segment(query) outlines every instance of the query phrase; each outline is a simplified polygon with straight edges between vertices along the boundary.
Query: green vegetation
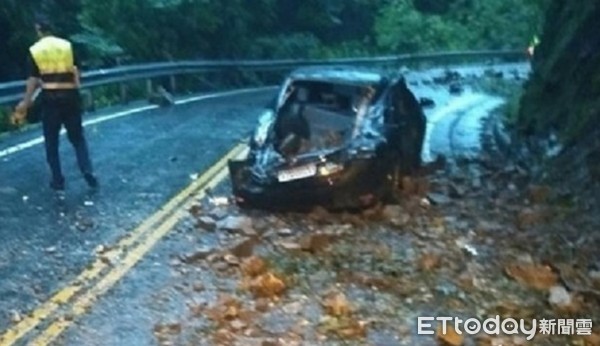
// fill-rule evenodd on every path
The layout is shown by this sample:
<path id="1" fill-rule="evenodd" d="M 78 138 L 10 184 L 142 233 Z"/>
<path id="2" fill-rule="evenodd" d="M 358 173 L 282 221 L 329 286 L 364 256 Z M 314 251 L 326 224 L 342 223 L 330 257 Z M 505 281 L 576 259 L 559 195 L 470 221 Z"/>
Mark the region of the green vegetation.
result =
<path id="1" fill-rule="evenodd" d="M 60 0 L 5 0 L 0 12 L 0 82 L 24 78 L 27 49 L 34 40 L 33 22 L 36 15 L 42 13 L 54 20 L 58 34 L 75 42 L 85 69 L 113 66 L 117 64 L 184 59 L 244 59 L 323 58 L 395 54 L 447 50 L 478 49 L 525 49 L 534 34 L 541 33 L 542 42 L 536 53 L 533 77 L 522 100 L 518 116 L 511 117 L 524 133 L 559 131 L 565 139 L 573 138 L 598 120 L 600 81 L 598 70 L 598 38 L 595 21 L 598 16 L 598 1 L 570 2 L 555 0 L 406 0 L 264 0 L 248 1 L 240 0 L 218 1 L 194 0 Z M 258 81 L 262 75 L 239 76 L 233 79 L 198 77 L 188 78 L 179 91 L 210 87 L 213 83 L 234 85 L 242 81 Z M 115 98 L 112 91 L 102 103 L 112 104 Z M 546 9 L 549 14 L 547 25 L 542 27 Z"/>
<path id="2" fill-rule="evenodd" d="M 399 51 L 425 51 L 471 49 L 506 49 L 525 48 L 527 40 L 540 28 L 546 1 L 529 1 L 525 2 L 517 0 L 494 1 L 478 0 L 452 0 L 448 1 L 436 0 L 393 0 L 384 6 L 376 23 L 377 42 L 381 48 Z"/>
<path id="3" fill-rule="evenodd" d="M 523 2 L 516 0 L 264 0 L 247 1 L 241 0 L 217 1 L 195 0 L 108 0 L 104 1 L 86 0 L 5 0 L 0 11 L 0 59 L 4 62 L 0 69 L 0 81 L 23 78 L 26 49 L 35 39 L 33 24 L 36 13 L 42 12 L 55 21 L 57 34 L 70 38 L 76 43 L 86 68 L 124 63 L 188 59 L 233 59 L 320 58 L 409 53 L 434 50 L 524 48 L 532 34 L 540 27 L 545 0 Z"/>
<path id="4" fill-rule="evenodd" d="M 5 107 L 0 107 L 0 133 L 5 132 L 14 128 L 14 127 L 10 122 L 10 114 L 11 114 L 9 109 Z"/>

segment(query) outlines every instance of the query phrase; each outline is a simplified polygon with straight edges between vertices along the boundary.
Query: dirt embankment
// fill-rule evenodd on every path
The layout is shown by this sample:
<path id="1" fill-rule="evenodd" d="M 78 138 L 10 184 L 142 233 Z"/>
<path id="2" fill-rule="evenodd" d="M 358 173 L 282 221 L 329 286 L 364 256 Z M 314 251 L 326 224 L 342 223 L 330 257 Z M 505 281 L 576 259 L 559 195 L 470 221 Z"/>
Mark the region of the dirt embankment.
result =
<path id="1" fill-rule="evenodd" d="M 595 207 L 588 212 L 598 212 L 598 197 L 600 189 L 600 109 L 600 38 L 597 19 L 600 15 L 600 1 L 567 1 L 555 0 L 550 3 L 546 18 L 546 23 L 541 36 L 542 42 L 536 49 L 532 65 L 533 72 L 526 86 L 516 124 L 518 139 L 527 145 L 528 160 L 535 163 L 538 167 L 533 167 L 537 179 L 545 179 L 548 183 L 569 191 L 576 199 Z M 548 144 L 552 136 L 563 147 L 553 155 L 549 155 Z"/>
<path id="2" fill-rule="evenodd" d="M 600 1 L 572 1 L 552 0 L 548 9 L 544 28 L 541 37 L 541 44 L 536 48 L 532 66 L 533 72 L 522 99 L 518 125 L 525 134 L 539 134 L 546 135 L 550 132 L 557 132 L 565 143 L 576 143 L 592 129 L 596 128 L 600 117 L 600 100 L 597 96 L 600 92 L 600 38 L 597 21 L 600 16 Z"/>

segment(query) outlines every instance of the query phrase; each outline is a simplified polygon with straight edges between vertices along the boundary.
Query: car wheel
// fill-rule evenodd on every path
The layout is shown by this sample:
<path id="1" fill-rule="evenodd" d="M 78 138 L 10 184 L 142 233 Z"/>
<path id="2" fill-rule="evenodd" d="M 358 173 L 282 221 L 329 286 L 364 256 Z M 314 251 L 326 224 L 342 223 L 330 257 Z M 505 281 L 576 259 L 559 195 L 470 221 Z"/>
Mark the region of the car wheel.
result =
<path id="1" fill-rule="evenodd" d="M 401 173 L 405 175 L 410 175 L 415 173 L 421 165 L 421 151 L 423 143 L 424 131 L 419 124 L 413 123 L 404 132 L 403 130 L 402 139 L 401 158 L 400 163 L 401 169 Z"/>
<path id="2" fill-rule="evenodd" d="M 401 180 L 403 175 L 401 167 L 397 160 L 394 160 L 394 163 L 390 169 L 388 174 L 385 178 L 385 182 L 382 186 L 380 193 L 380 199 L 383 203 L 388 204 L 394 204 L 398 202 L 398 192 L 400 185 Z"/>

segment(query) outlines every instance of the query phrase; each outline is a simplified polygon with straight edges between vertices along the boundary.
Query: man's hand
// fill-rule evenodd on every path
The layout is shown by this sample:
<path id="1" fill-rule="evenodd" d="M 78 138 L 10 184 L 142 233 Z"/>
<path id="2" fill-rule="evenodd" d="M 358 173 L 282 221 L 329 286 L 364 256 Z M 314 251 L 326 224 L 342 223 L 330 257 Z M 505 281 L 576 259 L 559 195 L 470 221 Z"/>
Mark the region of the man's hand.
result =
<path id="1" fill-rule="evenodd" d="M 25 120 L 27 115 L 27 111 L 29 107 L 29 104 L 25 101 L 21 101 L 15 108 L 14 112 L 11 116 L 11 124 L 16 125 L 14 126 L 19 126 L 25 123 Z"/>

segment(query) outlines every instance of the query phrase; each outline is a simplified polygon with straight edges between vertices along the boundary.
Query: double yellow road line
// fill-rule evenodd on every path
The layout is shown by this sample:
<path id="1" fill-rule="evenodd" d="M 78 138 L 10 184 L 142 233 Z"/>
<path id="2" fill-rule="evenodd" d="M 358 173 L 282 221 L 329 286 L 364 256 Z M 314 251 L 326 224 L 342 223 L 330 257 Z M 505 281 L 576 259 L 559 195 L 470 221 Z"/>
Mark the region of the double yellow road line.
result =
<path id="1" fill-rule="evenodd" d="M 98 299 L 102 295 L 117 283 L 122 277 L 152 249 L 155 244 L 169 232 L 186 213 L 186 207 L 195 193 L 198 198 L 204 198 L 206 188 L 213 188 L 227 177 L 227 162 L 231 159 L 241 156 L 246 150 L 246 145 L 238 144 L 190 185 L 180 192 L 156 212 L 125 237 L 107 251 L 98 255 L 94 261 L 72 281 L 16 324 L 0 335 L 0 346 L 6 346 L 13 345 L 29 334 L 35 329 L 41 331 L 33 336 L 30 345 L 48 345 L 54 340 L 78 318 L 91 308 Z"/>

